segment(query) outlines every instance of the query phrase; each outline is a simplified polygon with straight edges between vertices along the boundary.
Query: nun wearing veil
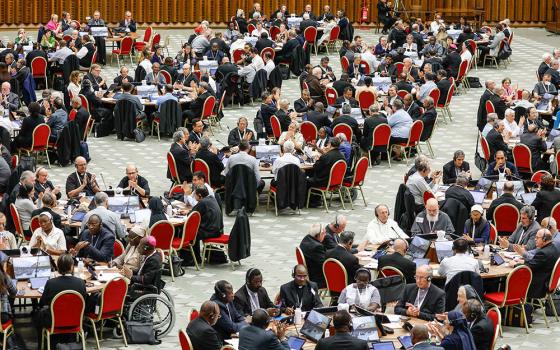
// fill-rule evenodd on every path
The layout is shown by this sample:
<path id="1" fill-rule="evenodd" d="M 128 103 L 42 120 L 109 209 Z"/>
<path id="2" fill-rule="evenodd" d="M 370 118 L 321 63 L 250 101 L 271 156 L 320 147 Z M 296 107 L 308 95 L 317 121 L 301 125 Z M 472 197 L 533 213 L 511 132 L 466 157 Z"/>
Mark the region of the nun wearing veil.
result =
<path id="1" fill-rule="evenodd" d="M 447 317 L 443 324 L 445 325 L 431 323 L 427 325 L 431 333 L 437 335 L 441 342 L 440 346 L 447 350 L 477 350 L 477 349 L 466 319 L 462 312 L 453 310 L 447 313 Z"/>

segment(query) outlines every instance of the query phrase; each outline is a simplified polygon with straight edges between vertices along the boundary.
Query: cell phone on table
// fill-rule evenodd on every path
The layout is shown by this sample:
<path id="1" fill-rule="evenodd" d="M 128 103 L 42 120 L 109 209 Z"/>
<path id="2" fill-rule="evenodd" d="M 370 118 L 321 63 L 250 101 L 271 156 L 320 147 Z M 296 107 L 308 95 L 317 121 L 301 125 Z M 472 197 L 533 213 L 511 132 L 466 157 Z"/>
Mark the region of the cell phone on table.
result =
<path id="1" fill-rule="evenodd" d="M 87 269 L 91 276 L 90 280 L 97 280 L 97 275 L 93 266 L 89 265 L 88 265 Z"/>

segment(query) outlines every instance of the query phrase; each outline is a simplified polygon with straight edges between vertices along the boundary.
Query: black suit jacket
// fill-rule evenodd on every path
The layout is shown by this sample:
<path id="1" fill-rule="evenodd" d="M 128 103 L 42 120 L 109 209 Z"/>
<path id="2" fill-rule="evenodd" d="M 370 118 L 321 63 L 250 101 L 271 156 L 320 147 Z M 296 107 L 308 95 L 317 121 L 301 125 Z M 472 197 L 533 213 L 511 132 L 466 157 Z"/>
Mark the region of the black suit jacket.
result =
<path id="1" fill-rule="evenodd" d="M 470 329 L 474 340 L 475 344 L 477 350 L 491 350 L 491 344 L 493 339 L 494 331 L 494 327 L 492 321 L 485 316 L 487 315 L 482 315 L 480 318 L 476 319 Z"/>
<path id="2" fill-rule="evenodd" d="M 303 296 L 301 301 L 301 307 L 302 311 L 309 311 L 315 308 L 323 306 L 323 305 L 319 296 L 318 288 L 316 283 L 309 281 L 303 288 Z M 299 307 L 297 289 L 298 287 L 293 280 L 281 286 L 280 291 L 280 296 L 282 304 L 282 307 L 287 307 L 294 308 Z"/>
<path id="3" fill-rule="evenodd" d="M 553 243 L 550 243 L 541 248 L 537 248 L 536 252 L 533 258 L 525 262 L 525 265 L 529 267 L 532 271 L 532 278 L 527 297 L 530 298 L 541 298 L 545 296 L 548 289 L 548 285 L 551 274 L 555 264 L 558 259 L 560 254 Z"/>
<path id="4" fill-rule="evenodd" d="M 495 111 L 495 112 L 498 116 L 499 119 L 504 119 L 505 117 L 505 111 L 507 107 L 504 101 L 498 95 L 494 94 L 489 99 L 492 103 L 494 107 Z"/>
<path id="5" fill-rule="evenodd" d="M 191 182 L 192 181 L 191 162 L 191 157 L 189 152 L 186 148 L 175 142 L 171 146 L 170 153 L 174 156 L 178 174 L 180 182 L 186 181 Z M 168 169 L 167 178 L 171 179 L 171 175 Z"/>
<path id="6" fill-rule="evenodd" d="M 267 38 L 266 39 L 260 38 L 259 38 L 255 44 L 255 48 L 259 51 L 259 53 L 265 48 L 274 46 L 274 42 L 271 40 Z"/>
<path id="7" fill-rule="evenodd" d="M 351 284 L 354 280 L 355 273 L 360 267 L 359 261 L 357 257 L 343 247 L 338 245 L 333 249 L 329 250 L 326 254 L 326 258 L 332 258 L 337 260 L 342 263 L 346 270 L 347 274 L 347 284 Z"/>
<path id="8" fill-rule="evenodd" d="M 211 96 L 210 92 L 207 91 L 202 94 L 197 96 L 197 97 L 191 104 L 190 109 L 194 116 L 198 118 L 202 115 L 202 112 L 204 104 L 207 98 Z"/>
<path id="9" fill-rule="evenodd" d="M 454 161 L 452 160 L 444 165 L 443 168 L 443 183 L 446 184 L 452 184 L 456 182 L 457 174 L 456 174 Z M 465 172 L 470 170 L 470 166 L 468 162 L 464 161 L 463 160 L 462 166 L 461 164 L 460 170 Z"/>
<path id="10" fill-rule="evenodd" d="M 311 111 L 310 110 L 307 114 L 307 121 L 309 121 L 313 123 L 317 128 L 318 131 L 320 128 L 330 126 L 331 123 L 329 119 L 327 114 L 323 112 Z"/>
<path id="11" fill-rule="evenodd" d="M 470 208 L 475 204 L 474 199 L 471 193 L 467 190 L 459 186 L 453 185 L 447 189 L 445 193 L 445 199 L 452 198 L 457 200 L 462 203 L 465 207 L 470 213 Z"/>
<path id="12" fill-rule="evenodd" d="M 352 129 L 353 131 L 353 135 L 355 136 L 358 143 L 360 142 L 362 136 L 362 132 L 360 128 L 356 119 L 348 115 L 340 115 L 340 116 L 334 119 L 331 125 L 331 128 L 334 128 L 338 124 L 344 123 L 349 125 Z M 352 140 L 347 140 L 348 142 L 352 142 Z"/>
<path id="13" fill-rule="evenodd" d="M 430 284 L 427 294 L 420 308 L 419 318 L 425 320 L 432 320 L 435 318 L 435 314 L 441 313 L 445 311 L 445 292 L 437 287 L 433 284 Z M 400 298 L 395 308 L 395 314 L 406 315 L 406 303 L 414 304 L 419 290 L 415 283 L 411 283 L 406 285 Z"/>
<path id="14" fill-rule="evenodd" d="M 340 96 L 342 96 L 345 88 L 349 86 L 350 87 L 352 88 L 353 92 L 353 96 L 355 96 L 355 89 L 351 83 L 347 81 L 343 80 L 335 80 L 337 81 L 333 82 L 332 87 L 337 91 L 337 95 Z"/>
<path id="15" fill-rule="evenodd" d="M 406 105 L 404 108 L 414 121 L 415 121 L 421 118 L 421 112 L 419 104 L 412 102 L 410 106 L 406 107 Z"/>
<path id="16" fill-rule="evenodd" d="M 440 96 L 438 101 L 436 102 L 439 104 L 445 104 L 449 90 L 451 86 L 451 82 L 447 79 L 440 79 L 436 84 L 438 88 L 440 91 Z"/>
<path id="17" fill-rule="evenodd" d="M 313 178 L 309 179 L 310 184 L 314 186 L 326 186 L 329 179 L 330 173 L 331 168 L 334 163 L 340 160 L 345 160 L 344 156 L 338 149 L 334 149 L 322 155 L 316 162 L 313 167 Z"/>
<path id="18" fill-rule="evenodd" d="M 416 264 L 412 261 L 403 256 L 399 253 L 396 252 L 394 253 L 381 256 L 378 260 L 378 269 L 389 266 L 394 267 L 400 270 L 403 274 L 405 278 L 407 283 L 414 283 L 415 281 L 414 276 L 416 272 Z"/>
<path id="19" fill-rule="evenodd" d="M 272 331 L 250 325 L 250 326 L 241 329 L 239 333 L 239 349 L 246 350 L 289 350 L 290 348 L 287 341 L 280 342 L 277 337 Z"/>
<path id="20" fill-rule="evenodd" d="M 334 335 L 326 338 L 320 339 L 314 350 L 335 350 L 346 349 L 361 350 L 365 350 L 369 349 L 367 341 L 359 339 L 353 336 L 349 333 L 344 333 L 338 332 Z"/>
<path id="21" fill-rule="evenodd" d="M 541 62 L 538 68 L 539 81 L 543 79 L 542 78 L 543 76 L 550 67 L 550 66 L 543 61 L 544 62 Z"/>
<path id="22" fill-rule="evenodd" d="M 396 83 L 397 89 L 397 91 L 403 90 L 408 92 L 411 93 L 413 87 L 412 84 L 402 80 L 401 80 Z"/>
<path id="23" fill-rule="evenodd" d="M 490 153 L 490 159 L 494 159 L 495 155 L 495 154 L 498 150 L 502 150 L 507 156 L 509 148 L 507 144 L 505 142 L 502 135 L 494 128 L 487 134 L 486 138 L 488 142 Z"/>
<path id="24" fill-rule="evenodd" d="M 310 235 L 306 235 L 302 241 L 301 240 L 300 246 L 305 258 L 308 270 L 309 275 L 309 279 L 317 284 L 319 288 L 324 288 L 326 285 L 323 273 L 323 264 L 326 258 L 325 256 L 326 252 L 323 244 Z"/>
<path id="25" fill-rule="evenodd" d="M 234 304 L 238 312 L 246 316 L 248 315 L 252 315 L 251 304 L 249 295 L 247 289 L 246 285 L 244 285 L 235 293 Z M 264 309 L 273 308 L 275 307 L 268 294 L 265 288 L 263 287 L 258 289 L 257 294 L 260 308 Z"/>
<path id="26" fill-rule="evenodd" d="M 77 291 L 84 299 L 84 306 L 87 306 L 88 295 L 86 291 L 85 281 L 83 279 L 68 275 L 65 275 L 49 279 L 45 285 L 39 304 L 48 308 L 41 309 L 41 322 L 43 326 L 51 325 L 51 316 L 50 305 L 55 296 L 59 293 L 65 291 Z"/>
<path id="27" fill-rule="evenodd" d="M 346 103 L 346 98 L 345 100 L 344 96 L 340 96 L 336 98 L 335 104 L 338 106 L 342 106 L 343 103 Z M 354 108 L 359 108 L 359 103 L 354 97 L 347 101 L 349 102 L 351 107 Z"/>
<path id="28" fill-rule="evenodd" d="M 294 110 L 299 113 L 303 113 L 311 111 L 312 109 L 308 107 L 307 102 L 306 103 L 303 99 L 299 98 L 300 99 L 295 100 L 293 104 L 294 104 Z"/>
<path id="29" fill-rule="evenodd" d="M 306 28 L 309 27 L 313 27 L 317 28 L 319 26 L 317 22 L 312 18 L 311 18 L 307 20 L 302 20 L 300 23 L 299 29 L 302 35 L 303 35 Z"/>
<path id="30" fill-rule="evenodd" d="M 434 128 L 437 117 L 437 113 L 435 109 L 436 108 L 433 108 L 425 110 L 424 115 L 423 113 L 420 119 L 421 119 L 424 125 L 424 127 L 421 136 L 420 141 L 424 141 L 428 140 L 431 136 Z"/>
<path id="31" fill-rule="evenodd" d="M 136 22 L 135 20 L 131 19 L 127 27 L 130 31 L 131 32 L 136 32 L 137 29 Z M 119 22 L 119 27 L 124 28 L 125 28 L 125 21 L 124 19 Z"/>
<path id="32" fill-rule="evenodd" d="M 91 235 L 89 229 L 85 229 L 80 235 L 78 241 L 83 241 L 90 242 L 90 245 L 80 250 L 77 255 L 79 257 L 90 258 L 97 262 L 108 262 L 112 259 L 115 239 L 115 234 L 104 227 L 102 227 L 100 232 L 95 236 Z"/>
<path id="33" fill-rule="evenodd" d="M 533 171 L 541 170 L 547 166 L 549 166 L 542 161 L 542 154 L 548 149 L 546 142 L 535 133 L 526 132 L 520 135 L 520 142 L 528 147 L 531 153 L 531 156 Z"/>
<path id="34" fill-rule="evenodd" d="M 494 95 L 494 93 L 487 89 L 486 89 L 482 95 L 480 99 L 479 104 L 477 115 L 477 125 L 481 133 L 487 123 L 486 119 L 487 115 L 485 104 L 490 98 L 490 97 Z"/>
<path id="35" fill-rule="evenodd" d="M 499 198 L 497 198 L 491 202 L 490 207 L 487 209 L 486 214 L 486 219 L 493 222 L 493 215 L 494 211 L 498 205 L 506 203 L 511 204 L 512 204 L 520 210 L 523 206 L 523 204 L 516 199 L 515 198 L 512 194 L 507 193 L 503 193 Z"/>
<path id="36" fill-rule="evenodd" d="M 204 160 L 207 163 L 210 170 L 210 183 L 214 185 L 220 185 L 221 181 L 221 173 L 224 169 L 224 166 L 222 162 L 216 154 L 207 149 L 202 149 L 197 152 L 196 157 L 198 159 Z"/>
<path id="37" fill-rule="evenodd" d="M 538 192 L 535 199 L 532 204 L 537 211 L 537 221 L 541 222 L 544 218 L 549 216 L 553 207 L 560 202 L 560 191 L 555 189 L 551 191 L 547 190 L 542 190 Z"/>
<path id="38" fill-rule="evenodd" d="M 193 349 L 202 350 L 221 350 L 222 345 L 214 328 L 210 326 L 206 320 L 201 317 L 197 317 L 195 320 L 190 321 L 186 329 L 187 334 L 190 338 Z"/>
<path id="39" fill-rule="evenodd" d="M 455 51 L 451 51 L 443 58 L 442 63 L 443 68 L 447 70 L 448 74 L 448 76 L 456 78 L 458 74 L 459 68 L 462 61 L 460 54 Z"/>
<path id="40" fill-rule="evenodd" d="M 378 125 L 384 124 L 388 124 L 387 118 L 381 114 L 376 115 L 372 116 L 365 119 L 363 127 L 363 132 L 362 139 L 360 144 L 363 149 L 367 150 L 372 146 L 373 140 L 373 132 Z"/>
<path id="41" fill-rule="evenodd" d="M 114 83 L 118 85 L 116 86 L 121 86 L 124 78 L 122 75 L 120 75 L 115 78 L 114 79 Z M 126 77 L 129 83 L 130 83 L 134 82 L 134 78 L 130 76 L 128 76 Z"/>

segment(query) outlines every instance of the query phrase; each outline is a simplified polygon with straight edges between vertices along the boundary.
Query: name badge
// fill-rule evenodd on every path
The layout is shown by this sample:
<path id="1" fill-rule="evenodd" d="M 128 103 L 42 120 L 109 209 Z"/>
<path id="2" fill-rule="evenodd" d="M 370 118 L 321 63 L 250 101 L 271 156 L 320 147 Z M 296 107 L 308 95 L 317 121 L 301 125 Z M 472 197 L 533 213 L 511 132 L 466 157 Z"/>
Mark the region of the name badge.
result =
<path id="1" fill-rule="evenodd" d="M 314 296 L 316 294 L 315 290 L 312 288 L 311 287 L 311 292 Z"/>
<path id="2" fill-rule="evenodd" d="M 424 219 L 425 218 L 420 217 L 416 217 L 415 221 L 418 223 L 421 223 L 419 224 L 423 223 Z"/>

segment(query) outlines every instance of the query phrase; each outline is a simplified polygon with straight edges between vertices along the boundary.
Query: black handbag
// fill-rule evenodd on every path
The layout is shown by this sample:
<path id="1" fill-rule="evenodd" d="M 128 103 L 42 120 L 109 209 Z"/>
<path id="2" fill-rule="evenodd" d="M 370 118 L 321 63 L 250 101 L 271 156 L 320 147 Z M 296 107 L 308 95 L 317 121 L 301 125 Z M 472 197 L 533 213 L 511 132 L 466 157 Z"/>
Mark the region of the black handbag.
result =
<path id="1" fill-rule="evenodd" d="M 155 333 L 152 322 L 127 321 L 126 324 L 126 338 L 129 344 L 148 344 L 153 345 L 157 344 Z"/>
<path id="2" fill-rule="evenodd" d="M 475 159 L 474 157 L 475 162 L 475 166 L 483 173 L 484 173 L 487 167 L 488 163 L 486 159 L 482 156 L 480 154 L 478 150 L 479 141 L 480 137 L 480 133 L 477 138 L 477 142 L 475 152 Z"/>
<path id="3" fill-rule="evenodd" d="M 371 282 L 372 285 L 377 288 L 379 292 L 382 305 L 383 306 L 390 302 L 397 300 L 400 296 L 405 286 L 405 282 L 401 276 L 392 276 L 383 278 L 379 278 Z"/>
<path id="4" fill-rule="evenodd" d="M 35 172 L 36 168 L 36 160 L 34 157 L 28 156 L 21 156 L 19 160 L 19 166 L 22 171 L 29 170 Z"/>
<path id="5" fill-rule="evenodd" d="M 183 259 L 175 255 L 172 255 L 172 266 L 174 278 L 175 277 L 184 276 L 185 272 L 182 266 Z M 162 272 L 164 275 L 171 276 L 171 272 L 169 268 L 169 263 L 166 261 L 163 266 Z"/>
<path id="6" fill-rule="evenodd" d="M 141 143 L 142 142 L 145 140 L 145 136 L 144 132 L 140 129 L 139 128 L 135 128 L 133 131 L 134 138 L 137 143 Z"/>

